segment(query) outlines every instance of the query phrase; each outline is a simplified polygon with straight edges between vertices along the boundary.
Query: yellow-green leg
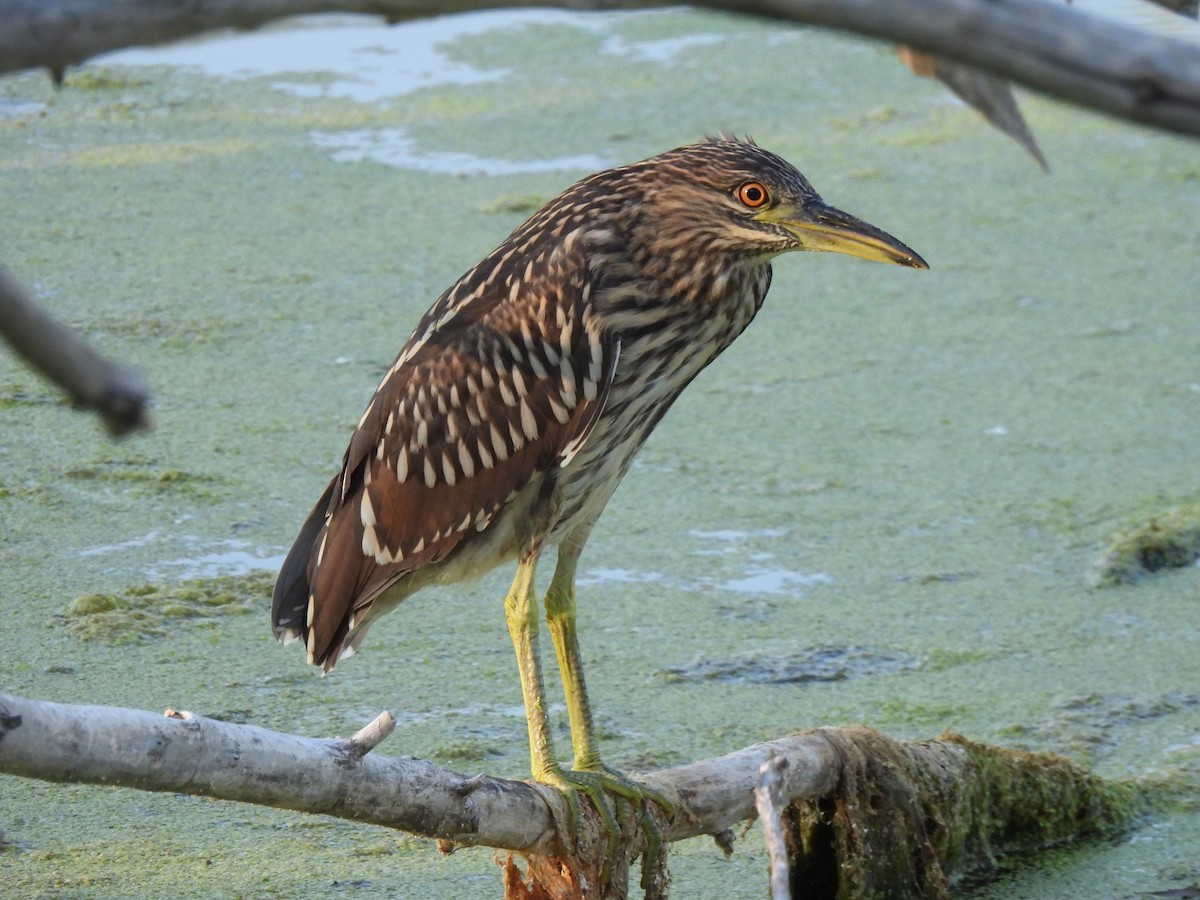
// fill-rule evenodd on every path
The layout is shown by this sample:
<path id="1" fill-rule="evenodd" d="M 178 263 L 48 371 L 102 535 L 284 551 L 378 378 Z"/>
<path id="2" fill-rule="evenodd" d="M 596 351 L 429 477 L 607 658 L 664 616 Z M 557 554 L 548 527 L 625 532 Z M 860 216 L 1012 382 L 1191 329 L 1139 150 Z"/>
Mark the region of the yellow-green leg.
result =
<path id="1" fill-rule="evenodd" d="M 538 611 L 534 580 L 538 555 L 533 553 L 519 562 L 513 583 L 505 602 L 506 617 L 517 660 L 527 718 L 532 775 L 535 780 L 554 783 L 561 778 L 561 768 L 555 753 L 547 712 L 544 683 L 540 664 L 538 644 Z"/>
<path id="2" fill-rule="evenodd" d="M 561 552 L 546 600 L 547 618 L 562 674 L 574 749 L 574 770 L 564 771 L 555 753 L 548 715 L 538 647 L 538 613 L 535 583 L 537 552 L 527 553 L 521 560 L 504 606 L 519 669 L 528 725 L 532 778 L 557 788 L 564 794 L 571 814 L 572 826 L 575 830 L 579 812 L 577 790 L 588 796 L 602 819 L 607 834 L 610 860 L 615 854 L 620 830 L 612 807 L 605 797 L 606 791 L 639 804 L 651 799 L 670 815 L 672 808 L 662 795 L 604 766 L 596 749 L 575 624 L 575 599 L 574 580 L 578 552 Z M 648 815 L 643 817 L 651 843 L 657 845 L 658 835 Z"/>
<path id="3" fill-rule="evenodd" d="M 574 755 L 573 768 L 577 771 L 600 771 L 603 767 L 595 742 L 593 723 L 582 666 L 581 652 L 577 638 L 575 580 L 578 554 L 569 552 L 566 548 L 561 548 L 552 581 L 544 601 L 548 625 L 562 678 L 571 732 Z"/>
<path id="4" fill-rule="evenodd" d="M 555 753 L 549 720 L 538 646 L 539 616 L 535 584 L 535 576 L 538 553 L 530 552 L 520 560 L 514 581 L 505 603 L 506 616 L 518 663 L 528 727 L 532 775 L 535 780 L 557 788 L 564 794 L 571 816 L 570 826 L 573 834 L 577 832 L 579 809 L 576 791 L 583 791 L 592 801 L 603 820 L 611 847 L 615 848 L 619 831 L 614 814 L 604 797 L 604 787 L 593 774 L 564 771 Z"/>
<path id="5" fill-rule="evenodd" d="M 573 772 L 567 774 L 572 781 L 580 782 L 584 777 L 598 788 L 643 806 L 642 824 L 647 838 L 648 859 L 657 856 L 661 838 L 653 819 L 644 810 L 645 801 L 656 802 L 668 816 L 673 813 L 673 807 L 662 794 L 609 768 L 602 763 L 595 739 L 593 721 L 583 672 L 581 652 L 577 636 L 575 578 L 580 549 L 578 544 L 564 542 L 560 547 L 557 564 L 545 601 L 548 625 L 555 648 L 562 679 L 571 730 L 574 755 Z M 588 791 L 609 829 L 610 858 L 615 852 L 617 839 L 616 821 L 609 810 Z"/>

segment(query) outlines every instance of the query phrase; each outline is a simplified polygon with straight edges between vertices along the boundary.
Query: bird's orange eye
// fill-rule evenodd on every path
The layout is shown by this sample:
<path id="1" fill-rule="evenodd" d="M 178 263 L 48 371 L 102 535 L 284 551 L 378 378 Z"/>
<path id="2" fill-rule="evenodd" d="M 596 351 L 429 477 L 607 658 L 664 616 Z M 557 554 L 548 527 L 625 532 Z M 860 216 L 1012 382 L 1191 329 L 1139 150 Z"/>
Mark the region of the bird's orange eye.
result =
<path id="1" fill-rule="evenodd" d="M 748 182 L 740 186 L 737 193 L 739 199 L 746 207 L 754 209 L 764 206 L 768 200 L 768 193 L 765 187 L 759 182 Z"/>

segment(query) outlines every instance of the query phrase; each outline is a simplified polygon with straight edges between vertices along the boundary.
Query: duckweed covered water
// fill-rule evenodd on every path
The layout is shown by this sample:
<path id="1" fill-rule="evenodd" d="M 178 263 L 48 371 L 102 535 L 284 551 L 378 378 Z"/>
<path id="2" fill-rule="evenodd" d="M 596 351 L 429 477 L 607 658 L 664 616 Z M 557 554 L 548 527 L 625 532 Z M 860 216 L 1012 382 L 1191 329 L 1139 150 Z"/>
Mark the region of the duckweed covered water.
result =
<path id="1" fill-rule="evenodd" d="M 581 568 L 581 624 L 589 681 L 608 761 L 626 767 L 669 765 L 714 755 L 809 725 L 863 722 L 899 738 L 927 738 L 950 728 L 975 740 L 1068 752 L 1110 779 L 1146 778 L 1174 801 L 1127 838 L 1017 860 L 1002 882 L 973 888 L 973 897 L 1122 897 L 1199 881 L 1200 569 L 1190 564 L 1096 590 L 1086 580 L 1099 554 L 1131 526 L 1200 503 L 1200 306 L 1195 301 L 1200 164 L 1196 145 L 1024 97 L 1026 112 L 1054 171 L 1049 177 L 934 84 L 911 79 L 884 48 L 815 32 L 691 12 L 611 16 L 515 16 L 459 29 L 436 48 L 449 63 L 490 77 L 375 89 L 367 100 L 339 88 L 346 72 L 218 78 L 198 71 L 101 63 L 73 72 L 58 93 L 39 72 L 0 81 L 0 257 L 43 301 L 111 355 L 136 363 L 154 386 L 156 431 L 116 444 L 9 356 L 0 357 L 0 687 L 61 702 L 186 709 L 313 736 L 348 735 L 386 707 L 400 724 L 382 750 L 520 778 L 527 770 L 524 718 L 501 606 L 509 574 L 415 597 L 374 629 L 361 654 L 323 680 L 269 636 L 267 585 L 379 378 L 425 306 L 541 202 L 584 173 L 561 160 L 632 161 L 722 129 L 748 134 L 797 163 L 829 201 L 894 233 L 931 261 L 926 273 L 819 255 L 781 258 L 761 320 L 690 388 L 650 441 L 596 530 Z M 0 779 L 0 895 L 107 897 L 497 897 L 499 878 L 487 850 L 440 857 L 429 842 L 360 825 L 199 799 Z M 751 828 L 730 860 L 702 839 L 672 849 L 676 897 L 762 897 L 765 867 L 758 831 Z M 339 162 L 323 135 L 401 136 L 408 160 Z M 418 164 L 449 155 L 510 165 L 461 175 Z M 402 55 L 395 31 L 378 31 L 357 57 Z M 794 678 L 815 650 L 847 677 Z"/>

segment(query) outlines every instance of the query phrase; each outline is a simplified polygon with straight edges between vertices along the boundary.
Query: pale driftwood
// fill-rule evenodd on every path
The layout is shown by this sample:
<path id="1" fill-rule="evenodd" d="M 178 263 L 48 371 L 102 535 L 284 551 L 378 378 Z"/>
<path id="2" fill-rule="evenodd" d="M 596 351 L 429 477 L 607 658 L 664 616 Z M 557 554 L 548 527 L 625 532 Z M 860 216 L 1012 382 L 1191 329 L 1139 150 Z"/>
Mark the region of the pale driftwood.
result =
<path id="1" fill-rule="evenodd" d="M 1150 0 L 1148 1 L 1183 16 L 1195 19 L 1200 17 L 1200 2 L 1197 0 Z"/>
<path id="2" fill-rule="evenodd" d="M 97 411 L 112 434 L 117 435 L 148 426 L 147 408 L 149 397 L 145 382 L 136 371 L 107 360 L 35 302 L 6 270 L 0 265 L 0 335 L 34 368 L 63 389 L 77 407 Z"/>
<path id="3" fill-rule="evenodd" d="M 890 40 L 1019 83 L 1057 98 L 1167 130 L 1200 136 L 1200 46 L 1115 25 L 1044 0 L 747 0 L 738 4 L 743 11 L 779 15 L 778 10 L 801 11 L 804 22 Z"/>
<path id="4" fill-rule="evenodd" d="M 755 789 L 755 803 L 768 853 L 770 878 L 770 900 L 791 900 L 790 879 L 790 867 L 786 836 L 781 811 L 784 805 L 779 789 L 780 777 L 787 767 L 787 759 L 780 757 L 772 757 L 760 767 L 760 777 Z"/>
<path id="5" fill-rule="evenodd" d="M 355 740 L 306 738 L 171 710 L 165 715 L 113 707 L 65 705 L 0 694 L 0 772 L 48 781 L 101 784 L 208 796 L 369 822 L 465 845 L 478 845 L 543 854 L 555 848 L 555 814 L 563 814 L 556 795 L 522 782 L 452 772 L 420 759 L 359 753 Z M 753 786 L 760 766 L 773 753 L 790 760 L 783 791 L 788 797 L 825 792 L 837 767 L 820 740 L 809 737 L 767 742 L 720 758 L 647 776 L 647 780 L 679 798 L 682 814 L 664 835 L 670 842 L 723 829 L 754 816 Z"/>
<path id="6" fill-rule="evenodd" d="M 1200 46 L 1126 28 L 1044 0 L 694 0 L 696 6 L 849 31 L 904 45 L 1026 86 L 1067 101 L 1167 130 L 1200 136 Z M 217 28 L 253 28 L 286 16 L 320 12 L 372 13 L 396 21 L 464 11 L 536 5 L 574 9 L 636 9 L 670 5 L 664 0 L 203 0 L 184 4 L 171 0 L 11 0 L 0 6 L 0 72 L 44 67 L 60 78 L 64 69 L 103 52 L 132 45 L 161 43 Z"/>
<path id="7" fill-rule="evenodd" d="M 920 76 L 938 79 L 960 98 L 979 112 L 989 123 L 1021 145 L 1045 172 L 1049 172 L 1049 166 L 1037 143 L 1024 117 L 1008 82 L 971 68 L 901 46 L 897 49 L 901 61 Z"/>
<path id="8" fill-rule="evenodd" d="M 376 718 L 358 731 L 349 740 L 352 755 L 360 759 L 389 737 L 396 727 L 396 720 L 389 712 L 383 711 Z"/>
<path id="9" fill-rule="evenodd" d="M 1130 790 L 1109 785 L 1055 756 L 1002 750 L 946 735 L 932 742 L 902 743 L 863 727 L 817 729 L 753 746 L 728 755 L 643 776 L 676 803 L 676 816 L 659 827 L 666 842 L 723 831 L 755 816 L 755 790 L 768 766 L 773 809 L 787 809 L 772 824 L 785 838 L 793 892 L 814 868 L 837 871 L 848 887 L 840 896 L 894 895 L 893 884 L 922 885 L 920 896 L 945 898 L 950 876 L 989 867 L 1004 851 L 1029 849 L 1122 825 L 1135 813 Z M 165 716 L 135 710 L 65 705 L 0 695 L 0 773 L 57 782 L 87 783 L 208 796 L 374 823 L 438 839 L 440 848 L 482 844 L 518 852 L 528 860 L 524 873 L 510 858 L 504 877 L 511 896 L 624 897 L 630 862 L 647 846 L 636 815 L 628 817 L 615 877 L 602 886 L 598 817 L 586 810 L 578 843 L 564 839 L 564 804 L 556 792 L 523 782 L 458 774 L 412 757 L 389 758 L 366 752 L 392 728 L 386 713 L 352 739 L 312 739 L 171 711 Z M 666 881 L 663 857 L 643 884 L 648 896 L 659 896 Z"/>
<path id="10" fill-rule="evenodd" d="M 350 740 L 305 738 L 170 710 L 167 715 L 109 707 L 56 704 L 0 695 L 0 772 L 55 782 L 100 784 L 201 795 L 315 813 L 378 824 L 455 842 L 545 852 L 553 847 L 553 819 L 542 795 L 523 783 L 462 776 L 423 760 L 360 754 Z"/>

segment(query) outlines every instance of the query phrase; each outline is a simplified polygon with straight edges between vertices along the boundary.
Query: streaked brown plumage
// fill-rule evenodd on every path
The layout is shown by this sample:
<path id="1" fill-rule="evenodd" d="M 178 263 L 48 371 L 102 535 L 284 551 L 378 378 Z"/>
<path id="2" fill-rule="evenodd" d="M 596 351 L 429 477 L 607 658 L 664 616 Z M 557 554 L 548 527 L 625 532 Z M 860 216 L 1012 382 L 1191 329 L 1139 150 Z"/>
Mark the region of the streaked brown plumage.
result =
<path id="1" fill-rule="evenodd" d="M 534 776 L 566 787 L 580 782 L 553 758 L 535 646 L 537 614 L 530 615 L 534 566 L 544 545 L 558 545 L 559 561 L 546 603 L 567 686 L 577 770 L 603 771 L 594 748 L 574 629 L 574 567 L 589 532 L 647 436 L 686 385 L 745 329 L 760 308 L 771 280 L 771 257 L 795 249 L 831 250 L 924 269 L 921 258 L 889 235 L 825 205 L 802 175 L 786 162 L 748 141 L 711 140 L 591 176 L 548 203 L 445 293 L 425 315 L 383 379 L 351 440 L 342 467 L 310 514 L 279 575 L 272 617 L 277 637 L 304 639 L 310 662 L 328 669 L 359 645 L 373 620 L 425 585 L 460 581 L 516 558 L 519 572 L 507 605 L 529 716 Z"/>

